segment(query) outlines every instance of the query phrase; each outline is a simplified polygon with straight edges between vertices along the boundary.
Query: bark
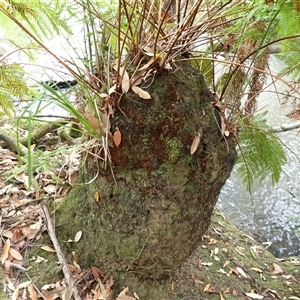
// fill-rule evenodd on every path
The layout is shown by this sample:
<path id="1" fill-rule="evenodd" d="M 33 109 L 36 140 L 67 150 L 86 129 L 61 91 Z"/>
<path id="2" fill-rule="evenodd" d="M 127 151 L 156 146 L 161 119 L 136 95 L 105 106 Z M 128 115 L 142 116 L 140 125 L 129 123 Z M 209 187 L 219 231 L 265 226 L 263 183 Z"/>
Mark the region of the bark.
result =
<path id="1" fill-rule="evenodd" d="M 133 272 L 144 277 L 159 279 L 170 276 L 200 243 L 202 237 L 209 225 L 212 211 L 220 191 L 231 171 L 236 160 L 235 143 L 231 136 L 225 139 L 220 132 L 220 122 L 218 113 L 212 105 L 213 97 L 207 88 L 203 76 L 186 64 L 181 64 L 175 71 L 157 76 L 146 90 L 152 95 L 152 100 L 144 100 L 129 92 L 120 104 L 123 113 L 116 112 L 112 120 L 112 133 L 117 126 L 122 134 L 121 146 L 117 147 L 112 144 L 110 148 L 111 168 L 104 168 L 101 160 L 96 161 L 93 157 L 84 157 L 79 181 L 61 205 L 57 213 L 58 227 L 58 236 L 65 241 L 73 238 L 78 229 L 83 231 L 83 236 L 80 242 L 73 246 L 84 265 L 96 265 L 106 270 Z M 201 140 L 196 152 L 191 156 L 190 149 L 195 136 L 201 132 Z"/>

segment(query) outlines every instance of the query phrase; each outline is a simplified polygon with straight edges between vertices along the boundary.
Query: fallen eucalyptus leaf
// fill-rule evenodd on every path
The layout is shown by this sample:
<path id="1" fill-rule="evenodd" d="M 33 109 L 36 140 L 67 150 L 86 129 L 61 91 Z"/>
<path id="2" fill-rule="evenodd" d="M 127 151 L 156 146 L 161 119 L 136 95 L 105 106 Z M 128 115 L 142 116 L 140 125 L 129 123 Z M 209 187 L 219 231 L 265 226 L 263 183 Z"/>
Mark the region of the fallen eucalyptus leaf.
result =
<path id="1" fill-rule="evenodd" d="M 263 299 L 264 297 L 264 296 L 254 293 L 245 293 L 246 296 L 251 298 L 254 299 Z"/>
<path id="2" fill-rule="evenodd" d="M 42 246 L 41 249 L 45 251 L 55 253 L 56 251 L 52 248 L 48 246 Z"/>
<path id="3" fill-rule="evenodd" d="M 79 242 L 80 238 L 81 240 L 82 235 L 82 231 L 78 231 L 75 236 L 74 241 L 75 243 Z"/>
<path id="4" fill-rule="evenodd" d="M 241 267 L 236 267 L 236 269 L 239 273 L 241 275 L 246 278 L 247 278 L 247 276 L 243 269 L 239 268 Z"/>
<path id="5" fill-rule="evenodd" d="M 273 274 L 279 274 L 283 273 L 283 272 L 282 268 L 278 265 L 279 264 L 273 263 L 274 269 Z"/>
<path id="6" fill-rule="evenodd" d="M 3 265 L 6 259 L 7 259 L 9 255 L 9 251 L 11 243 L 10 244 L 10 239 L 7 239 L 7 240 L 4 245 L 3 248 L 1 255 L 1 262 Z"/>
<path id="7" fill-rule="evenodd" d="M 151 97 L 149 93 L 140 88 L 136 86 L 132 86 L 132 89 L 134 92 L 135 93 L 141 98 L 146 100 L 151 99 Z"/>
<path id="8" fill-rule="evenodd" d="M 193 140 L 190 150 L 190 154 L 194 154 L 196 151 L 200 143 L 201 139 L 201 134 L 198 132 Z"/>
<path id="9" fill-rule="evenodd" d="M 23 256 L 16 250 L 12 248 L 10 248 L 9 251 L 12 256 L 17 260 L 23 260 Z"/>
<path id="10" fill-rule="evenodd" d="M 121 142 L 121 133 L 118 127 L 116 127 L 116 130 L 113 136 L 113 140 L 115 145 L 117 146 L 115 147 L 119 147 L 119 146 Z"/>

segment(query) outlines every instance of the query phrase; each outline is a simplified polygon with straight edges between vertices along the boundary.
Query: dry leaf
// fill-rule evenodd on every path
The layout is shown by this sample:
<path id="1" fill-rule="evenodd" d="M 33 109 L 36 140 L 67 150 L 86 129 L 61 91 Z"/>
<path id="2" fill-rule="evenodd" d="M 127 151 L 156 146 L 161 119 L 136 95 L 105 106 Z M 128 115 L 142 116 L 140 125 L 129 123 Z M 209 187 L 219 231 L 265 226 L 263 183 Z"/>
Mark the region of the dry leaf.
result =
<path id="1" fill-rule="evenodd" d="M 210 290 L 210 286 L 212 285 L 208 284 L 204 287 L 204 291 L 203 289 L 204 292 L 209 292 Z"/>
<path id="2" fill-rule="evenodd" d="M 263 299 L 264 297 L 264 296 L 254 293 L 245 293 L 246 296 L 251 298 L 254 299 Z"/>
<path id="3" fill-rule="evenodd" d="M 120 293 L 116 299 L 117 300 L 136 300 L 136 298 L 135 297 L 127 296 L 126 293 L 128 292 L 129 288 L 127 287 L 123 289 Z"/>
<path id="4" fill-rule="evenodd" d="M 12 296 L 12 300 L 17 300 L 19 296 L 20 292 L 20 289 L 25 288 L 27 288 L 31 283 L 32 285 L 31 281 L 27 281 L 25 282 L 24 282 L 18 285 L 15 290 Z"/>
<path id="5" fill-rule="evenodd" d="M 116 127 L 116 130 L 113 137 L 114 143 L 118 148 L 121 142 L 121 133 L 118 127 Z"/>
<path id="6" fill-rule="evenodd" d="M 75 236 L 74 241 L 75 243 L 79 242 L 80 238 L 81 240 L 82 235 L 82 231 L 78 231 Z"/>
<path id="7" fill-rule="evenodd" d="M 242 256 L 245 256 L 245 254 L 240 251 L 243 251 L 245 249 L 241 247 L 237 247 L 236 246 L 235 251 Z"/>
<path id="8" fill-rule="evenodd" d="M 204 284 L 204 282 L 198 279 L 195 279 L 194 277 L 194 281 L 196 284 L 200 284 L 200 285 Z"/>
<path id="9" fill-rule="evenodd" d="M 11 300 L 17 300 L 19 296 L 20 292 L 20 289 L 18 288 L 17 287 L 13 293 Z"/>
<path id="10" fill-rule="evenodd" d="M 201 134 L 198 132 L 193 140 L 190 150 L 190 153 L 193 154 L 195 153 L 200 143 L 201 139 Z"/>
<path id="11" fill-rule="evenodd" d="M 230 276 L 232 273 L 238 275 L 239 275 L 239 272 L 234 268 L 230 268 L 229 272 Z"/>
<path id="12" fill-rule="evenodd" d="M 261 273 L 263 273 L 263 270 L 260 269 L 255 267 L 250 268 L 256 272 Z"/>
<path id="13" fill-rule="evenodd" d="M 96 203 L 98 203 L 100 199 L 100 195 L 98 191 L 97 190 L 94 194 L 94 199 Z"/>
<path id="14" fill-rule="evenodd" d="M 223 263 L 223 268 L 224 268 L 231 263 L 229 262 L 231 261 L 225 261 L 224 265 Z"/>
<path id="15" fill-rule="evenodd" d="M 116 92 L 116 84 L 113 85 L 113 86 L 109 88 L 108 94 L 111 95 L 111 94 Z"/>
<path id="16" fill-rule="evenodd" d="M 213 245 L 217 243 L 218 241 L 212 238 L 211 238 L 208 244 L 211 245 Z"/>
<path id="17" fill-rule="evenodd" d="M 136 298 L 131 296 L 124 295 L 120 297 L 119 296 L 115 299 L 117 300 L 136 300 Z"/>
<path id="18" fill-rule="evenodd" d="M 77 263 L 79 263 L 79 259 L 77 253 L 74 251 L 72 251 L 73 260 Z"/>
<path id="19" fill-rule="evenodd" d="M 126 295 L 126 294 L 129 290 L 129 287 L 124 288 L 119 294 L 118 297 L 120 297 Z"/>
<path id="20" fill-rule="evenodd" d="M 12 248 L 11 249 L 10 247 L 9 252 L 16 260 L 23 260 L 23 258 L 21 254 L 16 250 Z"/>
<path id="21" fill-rule="evenodd" d="M 132 86 L 132 90 L 141 98 L 144 99 L 148 100 L 146 99 L 151 99 L 151 97 L 149 93 L 140 88 L 136 86 Z"/>
<path id="22" fill-rule="evenodd" d="M 56 251 L 52 248 L 48 246 L 42 246 L 41 249 L 45 251 L 55 253 Z"/>
<path id="23" fill-rule="evenodd" d="M 4 263 L 4 267 L 7 273 L 8 271 L 9 273 L 11 265 L 11 261 L 10 260 L 6 260 Z"/>
<path id="24" fill-rule="evenodd" d="M 31 300 L 38 300 L 37 293 L 32 283 L 28 286 L 28 289 L 27 287 Z"/>
<path id="25" fill-rule="evenodd" d="M 273 263 L 274 269 L 273 274 L 279 274 L 283 273 L 283 271 L 281 267 L 275 263 Z"/>
<path id="26" fill-rule="evenodd" d="M 73 273 L 78 274 L 79 271 L 78 270 L 76 267 L 70 264 L 68 264 L 68 267 L 71 273 Z"/>
<path id="27" fill-rule="evenodd" d="M 94 279 L 97 281 L 100 279 L 100 273 L 98 272 L 98 268 L 92 266 L 91 269 Z"/>
<path id="28" fill-rule="evenodd" d="M 2 236 L 10 239 L 10 237 L 11 239 L 13 235 L 12 231 L 8 230 L 4 232 L 3 231 Z"/>
<path id="29" fill-rule="evenodd" d="M 122 87 L 122 91 L 125 93 L 127 93 L 130 87 L 130 83 L 129 76 L 126 70 L 125 71 L 123 67 L 120 67 L 119 73 L 120 71 L 120 76 L 122 76 L 123 74 L 122 81 L 121 85 Z"/>
<path id="30" fill-rule="evenodd" d="M 151 66 L 154 62 L 155 61 L 154 57 L 150 57 L 152 58 L 144 65 L 138 70 L 139 72 L 144 70 Z"/>
<path id="31" fill-rule="evenodd" d="M 247 276 L 243 269 L 239 268 L 241 267 L 236 267 L 236 269 L 239 273 L 241 275 L 246 278 L 247 278 Z"/>
<path id="32" fill-rule="evenodd" d="M 73 264 L 79 271 L 80 272 L 81 272 L 81 268 L 79 264 L 78 264 L 74 259 Z"/>
<path id="33" fill-rule="evenodd" d="M 226 127 L 226 125 L 224 117 L 220 115 L 221 121 L 221 131 L 222 135 L 225 135 Z"/>
<path id="34" fill-rule="evenodd" d="M 2 253 L 1 254 L 1 261 L 3 265 L 6 259 L 7 259 L 9 255 L 9 251 L 11 243 L 10 244 L 10 239 L 7 239 L 6 243 L 4 244 Z"/>

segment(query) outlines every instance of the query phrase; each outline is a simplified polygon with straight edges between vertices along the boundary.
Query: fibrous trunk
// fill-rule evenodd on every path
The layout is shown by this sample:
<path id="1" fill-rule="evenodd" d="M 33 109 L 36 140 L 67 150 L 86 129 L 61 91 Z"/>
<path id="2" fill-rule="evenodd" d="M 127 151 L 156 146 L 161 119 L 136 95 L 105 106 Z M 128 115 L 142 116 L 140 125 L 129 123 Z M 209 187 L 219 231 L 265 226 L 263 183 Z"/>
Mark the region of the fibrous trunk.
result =
<path id="1" fill-rule="evenodd" d="M 173 273 L 201 242 L 201 238 L 208 227 L 212 211 L 220 191 L 231 171 L 236 158 L 233 137 L 225 137 L 221 135 L 219 115 L 212 104 L 213 97 L 207 88 L 203 77 L 199 72 L 186 64 L 181 64 L 174 71 L 159 75 L 143 87 L 151 94 L 152 100 L 143 100 L 133 93 L 128 93 L 119 103 L 123 112 L 116 112 L 112 120 L 112 132 L 118 127 L 123 136 L 119 147 L 110 144 L 111 168 L 105 168 L 93 158 L 86 159 L 82 167 L 78 184 L 60 206 L 61 223 L 68 223 L 72 222 L 72 226 L 64 226 L 58 231 L 62 239 L 69 239 L 79 230 L 83 230 L 83 239 L 76 245 L 76 251 L 84 264 L 95 264 L 106 270 L 116 269 L 130 271 L 152 278 L 163 278 Z M 191 155 L 191 146 L 196 136 L 200 141 L 196 151 Z M 97 179 L 87 184 L 98 173 Z"/>

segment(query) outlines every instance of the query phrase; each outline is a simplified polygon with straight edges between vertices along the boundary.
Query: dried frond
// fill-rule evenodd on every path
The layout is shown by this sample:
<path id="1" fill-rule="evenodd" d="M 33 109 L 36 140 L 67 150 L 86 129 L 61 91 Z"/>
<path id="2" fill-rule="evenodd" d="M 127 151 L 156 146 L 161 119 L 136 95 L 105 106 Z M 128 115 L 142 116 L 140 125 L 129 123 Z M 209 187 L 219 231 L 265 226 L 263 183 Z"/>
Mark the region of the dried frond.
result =
<path id="1" fill-rule="evenodd" d="M 269 56 L 269 52 L 268 48 L 266 48 L 259 54 L 256 57 L 253 64 L 254 69 L 252 74 L 251 75 L 251 79 L 248 96 L 247 99 L 245 106 L 245 113 L 248 115 L 253 115 L 256 109 L 257 99 L 258 96 L 263 89 L 264 86 L 266 82 L 266 77 L 267 77 L 265 72 L 269 67 L 268 60 Z"/>

